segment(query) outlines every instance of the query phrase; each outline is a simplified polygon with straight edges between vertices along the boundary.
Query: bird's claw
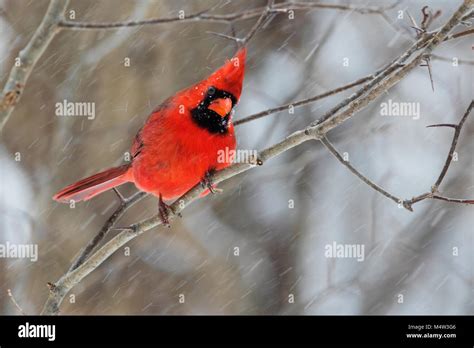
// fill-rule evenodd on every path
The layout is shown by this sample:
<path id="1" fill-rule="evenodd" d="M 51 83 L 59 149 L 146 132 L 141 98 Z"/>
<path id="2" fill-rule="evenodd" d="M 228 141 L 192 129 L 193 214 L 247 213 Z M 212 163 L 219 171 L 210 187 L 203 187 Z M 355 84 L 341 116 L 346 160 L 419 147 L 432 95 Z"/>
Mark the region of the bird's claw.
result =
<path id="1" fill-rule="evenodd" d="M 169 218 L 170 212 L 175 215 L 174 209 L 169 205 L 164 202 L 162 198 L 162 194 L 159 195 L 158 214 L 161 221 L 164 226 L 171 227 L 170 224 Z M 181 217 L 180 213 L 176 214 Z"/>
<path id="2" fill-rule="evenodd" d="M 201 182 L 201 186 L 204 188 L 207 188 L 212 194 L 219 193 L 223 192 L 223 190 L 216 187 L 217 186 L 213 183 L 212 176 L 215 172 L 215 170 L 210 170 L 208 171 L 207 171 L 204 177 Z"/>

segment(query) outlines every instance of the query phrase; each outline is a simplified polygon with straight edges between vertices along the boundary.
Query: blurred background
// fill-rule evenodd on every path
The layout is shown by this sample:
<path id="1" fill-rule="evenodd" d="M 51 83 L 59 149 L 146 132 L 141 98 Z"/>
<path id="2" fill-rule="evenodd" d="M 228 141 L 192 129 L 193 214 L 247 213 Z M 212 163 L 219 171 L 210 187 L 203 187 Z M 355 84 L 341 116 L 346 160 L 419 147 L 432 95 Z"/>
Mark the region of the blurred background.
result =
<path id="1" fill-rule="evenodd" d="M 221 185 L 225 192 L 192 203 L 170 229 L 154 229 L 128 243 L 129 250 L 120 249 L 70 293 L 61 309 L 64 314 L 474 314 L 474 207 L 427 200 L 416 205 L 412 214 L 363 184 L 317 143 L 307 143 Z M 66 271 L 82 247 L 96 234 L 118 203 L 110 191 L 74 208 L 54 202 L 50 197 L 62 187 L 98 171 L 121 163 L 133 138 L 153 108 L 175 92 L 207 76 L 235 52 L 235 44 L 208 32 L 232 34 L 228 24 L 195 22 L 175 23 L 112 30 L 60 31 L 34 69 L 21 100 L 4 129 L 0 143 L 0 243 L 38 244 L 39 260 L 0 258 L 0 314 L 19 314 L 6 294 L 9 288 L 26 313 L 39 313 L 47 296 L 46 282 L 55 282 Z M 250 41 L 244 91 L 233 119 L 330 90 L 372 73 L 402 53 L 416 36 L 406 11 L 419 21 L 423 5 L 442 12 L 431 28 L 443 25 L 461 1 L 402 1 L 383 15 L 328 9 L 295 11 L 293 20 L 286 14 L 279 15 Z M 457 123 L 473 97 L 472 36 L 444 43 L 431 61 L 435 88 L 433 93 L 426 67 L 420 67 L 390 91 L 328 135 L 335 145 L 359 170 L 397 196 L 408 198 L 428 191 L 440 173 L 452 140 L 452 129 L 425 127 L 435 123 Z M 220 4 L 212 13 L 228 14 L 265 5 L 266 1 L 154 1 L 72 0 L 68 8 L 75 11 L 75 20 L 105 22 L 175 16 L 183 9 L 187 15 Z M 236 128 L 239 149 L 261 150 L 308 124 L 354 91 L 349 91 L 294 110 L 294 114 L 283 112 Z M 20 49 L 25 46 L 44 15 L 49 1 L 0 0 L 0 79 L 2 87 Z M 474 198 L 473 114 L 466 124 L 458 143 L 458 161 L 454 161 L 440 190 L 448 197 Z M 55 116 L 55 104 L 64 100 L 95 103 L 96 118 Z M 390 100 L 420 104 L 420 118 L 380 116 L 381 103 Z M 118 225 L 124 226 L 156 214 L 157 199 L 149 196 L 132 208 Z M 364 245 L 365 259 L 325 257 L 325 246 L 331 243 Z M 330 1 L 326 3 L 360 6 L 388 6 L 388 1 Z M 235 22 L 236 35 L 243 37 L 255 22 L 256 18 Z M 130 196 L 137 189 L 127 184 L 119 190 Z"/>

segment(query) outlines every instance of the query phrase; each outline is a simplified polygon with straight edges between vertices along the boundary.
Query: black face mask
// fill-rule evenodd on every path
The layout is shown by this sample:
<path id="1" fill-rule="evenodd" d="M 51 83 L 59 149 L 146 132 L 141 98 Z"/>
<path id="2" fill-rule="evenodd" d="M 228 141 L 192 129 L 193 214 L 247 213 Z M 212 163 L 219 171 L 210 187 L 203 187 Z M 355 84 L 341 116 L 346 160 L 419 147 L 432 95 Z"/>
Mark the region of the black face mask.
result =
<path id="1" fill-rule="evenodd" d="M 228 130 L 231 110 L 228 114 L 223 117 L 216 112 L 208 108 L 212 101 L 221 98 L 229 98 L 232 102 L 232 109 L 236 104 L 237 100 L 231 93 L 221 90 L 212 86 L 208 88 L 205 97 L 197 107 L 191 110 L 192 120 L 200 127 L 206 129 L 211 133 L 218 134 L 226 134 Z"/>

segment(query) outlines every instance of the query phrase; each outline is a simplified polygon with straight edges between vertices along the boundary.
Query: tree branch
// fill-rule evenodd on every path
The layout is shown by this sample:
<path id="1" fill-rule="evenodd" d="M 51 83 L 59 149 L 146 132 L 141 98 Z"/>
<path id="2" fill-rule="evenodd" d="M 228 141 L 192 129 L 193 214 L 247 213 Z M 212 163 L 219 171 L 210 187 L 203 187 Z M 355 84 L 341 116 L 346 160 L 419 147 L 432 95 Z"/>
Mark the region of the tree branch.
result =
<path id="1" fill-rule="evenodd" d="M 469 35 L 474 34 L 474 28 L 472 29 L 471 29 L 460 32 L 453 34 L 452 34 L 448 36 L 444 39 L 445 41 L 458 38 L 461 37 Z"/>
<path id="2" fill-rule="evenodd" d="M 266 22 L 268 19 L 272 20 L 271 13 L 273 9 L 274 0 L 267 0 L 267 6 L 263 8 L 263 9 L 257 21 L 250 30 L 244 38 L 240 38 L 220 33 L 212 32 L 207 32 L 230 40 L 235 41 L 239 47 L 245 46 L 257 32 Z"/>
<path id="3" fill-rule="evenodd" d="M 461 22 L 463 15 L 473 7 L 474 0 L 464 0 L 463 4 L 459 8 L 442 28 L 434 33 L 422 35 L 409 49 L 356 93 L 329 111 L 320 119 L 307 128 L 307 132 L 314 132 L 319 139 L 326 133 L 352 116 L 356 112 L 364 108 L 372 101 L 384 92 L 400 81 L 411 71 L 415 68 L 420 65 L 421 61 L 431 54 L 434 48 L 438 46 L 447 36 L 454 27 Z M 424 49 L 408 64 L 404 64 L 412 54 L 422 47 Z M 333 113 L 345 108 L 341 113 L 335 114 Z"/>
<path id="4" fill-rule="evenodd" d="M 361 173 L 341 156 L 341 155 L 325 136 L 320 139 L 321 143 L 335 156 L 337 160 L 345 166 L 355 175 L 361 180 L 373 189 L 408 210 L 413 211 L 412 205 L 427 199 L 435 199 L 453 203 L 470 204 L 474 204 L 474 200 L 448 198 L 437 194 L 439 186 L 440 186 L 447 172 L 452 161 L 461 130 L 467 118 L 474 106 L 474 99 L 470 104 L 463 116 L 458 124 L 442 124 L 427 126 L 430 127 L 451 127 L 455 129 L 453 138 L 447 158 L 439 176 L 434 185 L 432 186 L 431 191 L 415 197 L 410 200 L 403 200 L 395 196 L 373 182 Z"/>
<path id="5" fill-rule="evenodd" d="M 233 122 L 235 127 L 236 126 L 247 123 L 282 111 L 287 110 L 291 107 L 298 107 L 309 104 L 322 99 L 339 93 L 354 87 L 371 80 L 374 76 L 370 75 L 350 83 L 337 88 L 318 95 L 305 99 L 288 103 L 280 106 L 262 111 L 248 116 Z"/>
<path id="6" fill-rule="evenodd" d="M 119 196 L 121 199 L 120 205 L 108 219 L 103 226 L 96 236 L 92 239 L 89 242 L 78 257 L 72 264 L 68 271 L 69 272 L 73 271 L 78 267 L 89 257 L 92 252 L 100 243 L 113 228 L 118 220 L 124 215 L 126 211 L 143 198 L 147 195 L 145 192 L 139 191 L 132 195 L 130 198 L 126 199 Z"/>
<path id="7" fill-rule="evenodd" d="M 322 137 L 320 140 L 323 145 L 332 153 L 337 160 L 345 166 L 355 175 L 361 180 L 376 191 L 398 204 L 402 204 L 403 200 L 391 194 L 387 191 L 373 182 L 361 173 L 347 161 L 343 158 L 337 150 L 326 137 Z"/>
<path id="8" fill-rule="evenodd" d="M 121 21 L 105 23 L 103 22 L 84 22 L 63 20 L 58 24 L 61 29 L 76 30 L 116 29 L 118 28 L 165 24 L 177 22 L 193 22 L 197 21 L 221 23 L 230 23 L 255 18 L 261 16 L 263 12 L 267 10 L 267 6 L 263 6 L 230 14 L 209 14 L 210 10 L 203 11 L 189 15 L 168 17 L 164 18 L 156 18 L 144 20 Z M 362 14 L 380 14 L 396 6 L 399 1 L 389 6 L 383 7 L 371 7 L 317 3 L 303 2 L 293 2 L 287 1 L 271 6 L 269 13 L 273 14 L 288 13 L 289 11 L 319 9 L 328 9 L 346 11 L 353 11 Z"/>
<path id="9" fill-rule="evenodd" d="M 433 187 L 434 190 L 437 191 L 445 176 L 452 162 L 453 155 L 455 151 L 459 136 L 463 126 L 467 118 L 471 112 L 474 106 L 474 100 L 471 102 L 463 116 L 457 125 L 450 125 L 455 131 L 453 137 L 452 143 L 444 166 L 440 174 Z M 430 127 L 436 127 L 440 125 L 431 125 Z"/>
<path id="10" fill-rule="evenodd" d="M 7 293 L 9 297 L 13 304 L 20 314 L 25 315 L 27 315 L 26 314 L 16 300 L 12 293 L 11 289 L 7 289 Z"/>
<path id="11" fill-rule="evenodd" d="M 41 56 L 44 52 L 51 41 L 58 32 L 58 23 L 62 20 L 63 14 L 68 5 L 69 0 L 52 0 L 41 23 L 27 45 L 19 54 L 19 66 L 14 66 L 11 70 L 7 81 L 3 89 L 0 104 L 0 131 L 2 130 L 23 93 L 24 88 L 29 77 L 34 67 Z"/>
<path id="12" fill-rule="evenodd" d="M 412 210 L 412 205 L 426 199 L 436 199 L 445 201 L 453 203 L 474 204 L 474 200 L 464 199 L 455 199 L 442 196 L 438 194 L 439 192 L 438 190 L 443 181 L 452 162 L 454 153 L 456 148 L 459 137 L 463 126 L 467 118 L 471 112 L 474 107 L 474 100 L 472 100 L 466 111 L 463 115 L 461 119 L 458 124 L 440 124 L 428 126 L 429 127 L 450 127 L 454 129 L 453 137 L 450 148 L 446 160 L 442 169 L 435 183 L 431 188 L 431 191 L 418 196 L 413 198 L 409 200 L 405 200 L 403 204 L 407 209 Z"/>

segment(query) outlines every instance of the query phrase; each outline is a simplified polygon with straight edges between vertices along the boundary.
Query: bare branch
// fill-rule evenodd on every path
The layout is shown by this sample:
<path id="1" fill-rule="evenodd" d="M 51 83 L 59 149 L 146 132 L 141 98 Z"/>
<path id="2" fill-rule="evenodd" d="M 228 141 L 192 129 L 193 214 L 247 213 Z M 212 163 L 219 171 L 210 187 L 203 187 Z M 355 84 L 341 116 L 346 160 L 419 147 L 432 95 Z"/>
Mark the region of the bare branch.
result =
<path id="1" fill-rule="evenodd" d="M 267 5 L 263 10 L 260 15 L 257 21 L 244 38 L 240 38 L 219 33 L 209 32 L 223 38 L 229 39 L 235 41 L 239 47 L 245 46 L 253 37 L 257 32 L 267 21 L 272 19 L 273 17 L 271 14 L 273 3 L 274 5 L 274 0 L 268 0 Z"/>
<path id="2" fill-rule="evenodd" d="M 474 200 L 466 199 L 458 199 L 450 198 L 434 194 L 431 198 L 433 199 L 442 200 L 447 202 L 463 204 L 474 204 Z"/>
<path id="3" fill-rule="evenodd" d="M 0 132 L 8 120 L 16 105 L 20 99 L 27 81 L 34 67 L 41 56 L 44 52 L 51 41 L 58 32 L 58 25 L 70 0 L 52 0 L 41 23 L 25 48 L 21 50 L 18 57 L 19 66 L 14 66 L 11 70 L 7 81 L 3 89 L 0 101 Z"/>
<path id="4" fill-rule="evenodd" d="M 122 21 L 105 23 L 99 22 L 85 22 L 62 20 L 59 24 L 60 29 L 88 30 L 101 29 L 99 30 L 115 29 L 127 27 L 133 27 L 149 25 L 168 24 L 168 23 L 181 22 L 185 23 L 198 21 L 205 22 L 228 23 L 237 20 L 242 20 L 252 18 L 259 15 L 261 11 L 256 10 L 252 11 L 242 11 L 228 16 L 226 15 L 209 15 L 207 13 L 213 10 L 215 6 L 213 8 L 198 12 L 193 14 L 181 16 L 180 15 L 171 17 L 157 18 L 142 20 Z"/>
<path id="5" fill-rule="evenodd" d="M 434 93 L 434 83 L 432 71 L 430 59 L 430 56 L 427 56 L 423 58 L 423 60 L 425 63 L 419 66 L 426 66 L 428 71 L 428 73 L 430 80 L 432 90 Z"/>
<path id="6" fill-rule="evenodd" d="M 307 129 L 308 132 L 317 132 L 316 137 L 321 137 L 327 132 L 351 117 L 356 112 L 366 107 L 370 102 L 404 78 L 408 73 L 418 66 L 423 59 L 427 56 L 446 38 L 449 33 L 461 20 L 464 14 L 472 8 L 474 0 L 465 0 L 464 2 L 445 25 L 438 31 L 429 35 L 424 35 L 419 39 L 404 53 L 397 59 L 378 74 L 373 80 L 368 83 L 352 96 L 339 104 L 324 115 L 317 121 L 313 123 Z M 417 55 L 410 63 L 404 64 L 412 54 L 421 48 L 423 48 L 422 52 Z M 347 108 L 338 114 L 337 112 L 345 107 Z"/>
<path id="7" fill-rule="evenodd" d="M 458 126 L 455 124 L 435 124 L 426 126 L 427 128 L 444 127 L 448 127 L 455 128 Z"/>
<path id="8" fill-rule="evenodd" d="M 361 173 L 347 161 L 343 158 L 337 150 L 326 137 L 322 137 L 320 140 L 323 145 L 332 153 L 337 160 L 345 166 L 355 175 L 361 180 L 376 191 L 398 204 L 402 204 L 403 200 L 391 194 L 387 191 L 378 185 L 373 182 Z"/>
<path id="9" fill-rule="evenodd" d="M 453 34 L 450 35 L 445 38 L 445 41 L 458 38 L 461 37 L 469 35 L 474 34 L 474 28 L 472 29 L 471 29 L 460 32 Z"/>
<path id="10" fill-rule="evenodd" d="M 454 133 L 453 138 L 449 152 L 446 160 L 442 170 L 439 176 L 434 185 L 435 192 L 441 184 L 452 162 L 453 157 L 460 134 L 463 126 L 467 118 L 471 112 L 474 106 L 474 99 L 470 104 L 460 121 L 454 128 L 455 132 Z M 454 125 L 450 125 L 451 127 Z"/>
<path id="11" fill-rule="evenodd" d="M 329 91 L 309 98 L 297 101 L 292 102 L 273 108 L 265 110 L 238 120 L 234 121 L 234 125 L 236 126 L 259 119 L 270 115 L 276 113 L 287 110 L 291 107 L 298 107 L 309 104 L 327 97 L 331 96 L 349 89 L 371 80 L 374 76 L 370 75 L 350 83 Z"/>
<path id="12" fill-rule="evenodd" d="M 263 10 L 258 20 L 248 33 L 242 40 L 242 44 L 244 45 L 251 40 L 251 39 L 261 27 L 262 27 L 270 13 L 271 10 L 274 4 L 274 0 L 268 0 L 266 8 Z"/>
<path id="13" fill-rule="evenodd" d="M 408 209 L 412 209 L 412 205 L 426 199 L 436 199 L 454 203 L 470 204 L 474 204 L 474 200 L 464 199 L 454 199 L 445 197 L 438 194 L 438 190 L 443 181 L 452 162 L 457 143 L 463 126 L 467 118 L 471 112 L 474 107 L 474 100 L 472 100 L 466 111 L 463 115 L 459 123 L 455 125 L 451 124 L 439 124 L 428 126 L 429 127 L 449 127 L 454 128 L 454 133 L 450 148 L 446 160 L 442 169 L 435 183 L 431 188 L 431 191 L 415 197 L 409 200 L 404 200 L 403 205 Z"/>
<path id="14" fill-rule="evenodd" d="M 413 211 L 412 205 L 426 199 L 435 199 L 453 203 L 470 204 L 474 204 L 474 200 L 464 199 L 459 199 L 447 198 L 436 193 L 446 174 L 452 161 L 455 150 L 460 134 L 462 128 L 467 118 L 474 106 L 474 100 L 473 100 L 464 114 L 459 123 L 455 125 L 451 124 L 438 124 L 427 126 L 430 127 L 451 127 L 455 129 L 455 131 L 448 155 L 440 174 L 434 185 L 432 186 L 431 191 L 415 197 L 410 200 L 403 200 L 395 196 L 373 182 L 361 173 L 340 155 L 336 148 L 330 143 L 326 136 L 320 138 L 321 143 L 335 156 L 337 160 L 345 166 L 355 175 L 373 189 L 402 206 L 409 211 Z"/>
<path id="15" fill-rule="evenodd" d="M 94 238 L 90 240 L 86 247 L 83 249 L 81 253 L 77 258 L 72 264 L 68 271 L 68 273 L 74 270 L 82 264 L 90 255 L 93 251 L 114 227 L 116 222 L 124 215 L 126 211 L 130 208 L 136 203 L 146 196 L 146 193 L 139 191 L 126 200 L 120 193 L 121 202 L 118 208 L 114 212 L 108 219 L 105 223 L 101 229 Z"/>
<path id="16" fill-rule="evenodd" d="M 229 14 L 209 14 L 214 8 L 188 15 L 168 17 L 164 18 L 156 18 L 144 20 L 123 21 L 104 23 L 106 22 L 84 22 L 63 20 L 58 24 L 61 29 L 78 30 L 114 29 L 126 27 L 132 27 L 148 25 L 155 25 L 179 22 L 183 23 L 196 21 L 222 23 L 230 23 L 255 18 L 261 16 L 269 7 L 265 6 Z M 371 7 L 344 5 L 304 2 L 294 2 L 288 1 L 270 6 L 269 12 L 273 14 L 286 13 L 297 10 L 328 9 L 346 11 L 351 11 L 362 14 L 380 14 L 384 11 L 394 8 L 398 3 L 398 1 L 389 6 L 383 7 Z"/>
<path id="17" fill-rule="evenodd" d="M 345 11 L 354 12 L 362 14 L 378 14 L 394 8 L 401 2 L 398 0 L 389 5 L 377 7 L 365 6 L 346 5 L 338 4 L 315 3 L 309 2 L 291 2 L 276 4 L 274 7 L 277 9 L 293 9 L 291 10 L 306 9 L 316 8 L 323 9 L 331 9 Z"/>
<path id="18" fill-rule="evenodd" d="M 121 204 L 122 206 L 122 204 L 126 203 L 126 199 L 115 186 L 112 190 L 113 190 L 113 191 L 117 196 Z"/>
<path id="19" fill-rule="evenodd" d="M 12 302 L 15 307 L 22 315 L 26 315 L 26 314 L 16 300 L 13 295 L 11 289 L 7 289 L 7 293 Z"/>

